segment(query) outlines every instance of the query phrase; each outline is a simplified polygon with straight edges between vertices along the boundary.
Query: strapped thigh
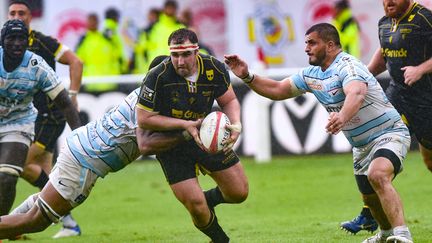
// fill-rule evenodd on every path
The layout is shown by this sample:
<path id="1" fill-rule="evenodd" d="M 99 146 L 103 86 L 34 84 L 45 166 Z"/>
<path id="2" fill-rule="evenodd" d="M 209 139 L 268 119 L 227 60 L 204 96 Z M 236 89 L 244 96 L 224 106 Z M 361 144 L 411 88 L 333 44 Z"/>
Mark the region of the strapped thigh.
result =
<path id="1" fill-rule="evenodd" d="M 42 213 L 43 216 L 50 222 L 54 223 L 58 223 L 61 217 L 61 216 L 52 209 L 39 195 L 37 201 L 37 205 Z"/>

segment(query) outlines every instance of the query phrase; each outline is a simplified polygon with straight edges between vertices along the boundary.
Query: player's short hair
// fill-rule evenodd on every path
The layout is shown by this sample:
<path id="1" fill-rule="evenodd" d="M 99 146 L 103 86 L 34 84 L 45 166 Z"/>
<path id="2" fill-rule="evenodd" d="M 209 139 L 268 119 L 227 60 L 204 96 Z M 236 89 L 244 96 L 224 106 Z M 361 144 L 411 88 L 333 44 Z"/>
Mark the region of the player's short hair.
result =
<path id="1" fill-rule="evenodd" d="M 24 22 L 18 19 L 13 19 L 5 22 L 1 30 L 1 45 L 4 46 L 4 40 L 8 34 L 17 33 L 24 36 L 27 39 L 29 35 L 29 33 L 28 29 L 25 25 Z"/>
<path id="2" fill-rule="evenodd" d="M 314 25 L 307 30 L 305 35 L 308 35 L 313 32 L 317 32 L 317 33 L 319 37 L 320 38 L 326 42 L 332 41 L 339 47 L 341 47 L 340 38 L 337 29 L 332 25 L 328 23 L 320 23 Z"/>
<path id="3" fill-rule="evenodd" d="M 185 28 L 181 28 L 171 33 L 168 39 L 168 45 L 173 44 L 182 44 L 186 42 L 188 40 L 192 43 L 198 43 L 198 38 L 195 32 L 189 29 Z"/>
<path id="4" fill-rule="evenodd" d="M 32 6 L 31 2 L 27 0 L 28 1 L 24 0 L 11 0 L 10 2 L 9 0 L 9 5 L 8 5 L 9 7 L 14 4 L 21 4 L 26 6 L 30 11 L 32 10 Z"/>

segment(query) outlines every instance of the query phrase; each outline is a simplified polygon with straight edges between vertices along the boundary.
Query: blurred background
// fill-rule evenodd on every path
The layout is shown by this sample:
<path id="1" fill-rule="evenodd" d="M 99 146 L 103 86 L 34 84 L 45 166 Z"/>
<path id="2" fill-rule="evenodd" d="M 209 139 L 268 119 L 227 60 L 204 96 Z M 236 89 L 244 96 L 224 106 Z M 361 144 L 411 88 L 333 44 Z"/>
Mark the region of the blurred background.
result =
<path id="1" fill-rule="evenodd" d="M 118 103 L 126 94 L 139 85 L 145 74 L 145 57 L 150 59 L 148 36 L 160 36 L 152 30 L 155 23 L 168 20 L 168 24 L 178 24 L 192 28 L 197 32 L 202 50 L 213 55 L 222 61 L 224 53 L 237 53 L 249 63 L 254 71 L 278 79 L 289 76 L 308 64 L 304 49 L 304 33 L 312 25 L 319 22 L 336 23 L 341 5 L 346 5 L 352 20 L 349 24 L 355 25 L 354 36 L 345 37 L 349 40 L 358 39 L 353 48 L 359 49 L 355 55 L 367 64 L 373 53 L 379 46 L 377 28 L 378 21 L 383 15 L 382 0 L 309 0 L 299 1 L 277 0 L 184 0 L 178 1 L 152 0 L 32 0 L 33 14 L 32 28 L 54 37 L 77 52 L 84 37 L 90 29 L 90 14 L 96 21 L 92 28 L 105 34 L 107 30 L 107 10 L 113 10 L 116 17 L 115 30 L 120 37 L 124 68 L 114 74 L 86 74 L 83 81 L 84 87 L 78 97 L 83 115 L 89 120 L 99 117 L 113 105 Z M 242 104 L 244 132 L 236 147 L 237 152 L 243 155 L 255 156 L 257 161 L 269 161 L 272 155 L 347 152 L 351 149 L 343 135 L 331 136 L 325 133 L 323 120 L 327 119 L 327 113 L 317 102 L 313 96 L 304 95 L 293 100 L 274 102 L 258 96 L 232 76 L 232 80 L 237 94 Z M 100 82 L 117 83 L 117 88 L 95 92 L 85 89 L 86 85 Z M 8 0 L 1 0 L 0 5 L 0 19 L 4 22 L 7 18 Z M 57 73 L 64 81 L 68 82 L 68 69 L 58 64 Z M 164 51 L 168 54 L 167 44 L 163 41 L 157 41 Z M 432 6 L 432 1 L 420 0 L 427 8 Z M 384 76 L 380 80 L 384 87 L 389 76 Z M 93 54 L 92 59 L 103 58 L 97 54 Z"/>

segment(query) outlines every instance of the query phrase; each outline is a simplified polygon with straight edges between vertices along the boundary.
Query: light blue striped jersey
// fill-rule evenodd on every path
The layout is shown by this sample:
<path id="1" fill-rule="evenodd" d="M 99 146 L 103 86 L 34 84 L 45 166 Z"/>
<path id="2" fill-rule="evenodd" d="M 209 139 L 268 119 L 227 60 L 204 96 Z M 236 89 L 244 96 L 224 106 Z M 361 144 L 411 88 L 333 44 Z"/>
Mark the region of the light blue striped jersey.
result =
<path id="1" fill-rule="evenodd" d="M 141 88 L 137 88 L 124 99 L 121 104 L 113 108 L 109 111 L 101 118 L 91 122 L 73 131 L 66 139 L 67 145 L 75 159 L 85 167 L 95 172 L 98 176 L 103 177 L 110 172 L 118 171 L 135 160 L 140 156 L 135 133 L 137 126 L 135 109 L 140 89 Z"/>
<path id="2" fill-rule="evenodd" d="M 0 125 L 11 124 L 22 124 L 34 122 L 36 118 L 37 111 L 34 107 L 32 102 L 34 94 L 40 90 L 47 92 L 54 89 L 60 82 L 56 74 L 48 64 L 39 56 L 29 51 L 25 52 L 22 62 L 16 69 L 11 72 L 7 72 L 4 68 L 3 58 L 4 52 L 3 48 L 0 46 Z"/>
<path id="3" fill-rule="evenodd" d="M 353 80 L 364 82 L 368 84 L 368 90 L 363 103 L 357 114 L 343 127 L 342 131 L 352 146 L 357 147 L 364 146 L 374 139 L 385 133 L 404 130 L 408 136 L 409 132 L 406 126 L 394 126 L 395 123 L 400 121 L 401 117 L 388 100 L 380 85 L 364 64 L 354 57 L 342 51 L 335 59 L 331 65 L 323 72 L 319 66 L 309 66 L 291 77 L 298 89 L 304 92 L 309 92 L 313 93 L 321 104 L 325 107 L 328 112 L 339 112 L 344 104 L 345 98 L 343 87 Z"/>

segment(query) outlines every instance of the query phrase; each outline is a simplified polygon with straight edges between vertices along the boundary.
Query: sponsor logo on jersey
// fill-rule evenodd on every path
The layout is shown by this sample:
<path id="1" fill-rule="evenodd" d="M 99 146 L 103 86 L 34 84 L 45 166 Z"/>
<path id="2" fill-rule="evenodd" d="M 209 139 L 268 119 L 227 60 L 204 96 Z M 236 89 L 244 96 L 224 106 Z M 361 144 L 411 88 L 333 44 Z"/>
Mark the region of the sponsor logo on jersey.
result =
<path id="1" fill-rule="evenodd" d="M 313 90 L 323 90 L 323 86 L 319 80 L 309 78 L 305 77 L 305 80 L 308 86 Z"/>
<path id="2" fill-rule="evenodd" d="M 154 97 L 154 93 L 155 91 L 151 89 L 144 85 L 141 90 L 141 94 L 140 97 L 149 102 L 153 102 Z"/>
<path id="3" fill-rule="evenodd" d="M 172 117 L 173 117 L 181 119 L 191 119 L 195 120 L 196 119 L 203 118 L 206 116 L 206 112 L 199 113 L 188 110 L 184 111 L 182 110 L 172 109 L 171 111 Z"/>
<path id="4" fill-rule="evenodd" d="M 214 70 L 212 69 L 210 70 L 206 70 L 206 75 L 208 80 L 211 81 L 213 80 L 214 76 Z"/>
<path id="5" fill-rule="evenodd" d="M 394 50 L 387 48 L 383 49 L 382 48 L 382 52 L 385 57 L 398 58 L 406 58 L 407 56 L 407 50 L 403 48 L 401 48 L 398 50 Z"/>
<path id="6" fill-rule="evenodd" d="M 38 62 L 36 59 L 32 59 L 31 61 L 31 65 L 34 66 L 35 66 L 39 63 Z"/>

